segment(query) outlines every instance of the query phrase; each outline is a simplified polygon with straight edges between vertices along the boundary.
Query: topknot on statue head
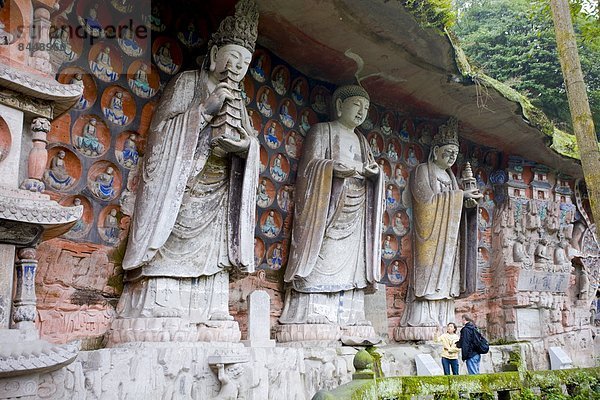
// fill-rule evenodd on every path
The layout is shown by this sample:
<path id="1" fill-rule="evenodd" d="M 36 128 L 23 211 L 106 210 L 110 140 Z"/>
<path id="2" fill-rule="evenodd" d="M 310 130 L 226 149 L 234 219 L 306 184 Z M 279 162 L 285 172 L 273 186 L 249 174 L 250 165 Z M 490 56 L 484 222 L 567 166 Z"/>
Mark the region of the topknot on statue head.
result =
<path id="1" fill-rule="evenodd" d="M 218 29 L 212 35 L 208 45 L 209 50 L 215 45 L 220 48 L 225 45 L 232 44 L 242 46 L 253 53 L 255 48 L 255 44 L 258 36 L 258 21 L 259 15 L 257 6 L 254 0 L 239 0 L 235 7 L 235 15 L 226 17 L 220 24 Z"/>
<path id="2" fill-rule="evenodd" d="M 432 149 L 436 146 L 442 146 L 451 144 L 454 145 L 459 146 L 458 133 L 458 121 L 456 117 L 451 117 L 446 123 L 439 127 L 438 132 L 434 137 L 431 144 Z"/>

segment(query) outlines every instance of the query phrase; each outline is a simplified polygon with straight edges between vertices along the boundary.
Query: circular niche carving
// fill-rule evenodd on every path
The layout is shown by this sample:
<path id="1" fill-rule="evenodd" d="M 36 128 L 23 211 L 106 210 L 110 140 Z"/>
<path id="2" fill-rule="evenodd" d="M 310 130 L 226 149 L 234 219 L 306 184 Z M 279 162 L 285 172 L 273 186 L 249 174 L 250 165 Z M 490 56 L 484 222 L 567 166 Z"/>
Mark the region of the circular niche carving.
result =
<path id="1" fill-rule="evenodd" d="M 96 161 L 90 168 L 87 177 L 87 188 L 94 197 L 102 201 L 110 201 L 117 197 L 121 189 L 122 183 L 122 177 L 121 173 L 116 165 L 107 161 Z"/>
<path id="2" fill-rule="evenodd" d="M 392 169 L 391 165 L 389 161 L 383 158 L 376 159 L 379 166 L 383 172 L 385 176 L 385 180 L 386 182 L 390 180 L 391 178 L 391 173 Z"/>
<path id="3" fill-rule="evenodd" d="M 269 120 L 265 125 L 263 133 L 264 141 L 267 146 L 272 149 L 278 149 L 283 141 L 283 128 L 281 124 L 277 121 L 273 120 Z"/>
<path id="4" fill-rule="evenodd" d="M 378 157 L 382 155 L 382 153 L 384 146 L 384 141 L 380 134 L 378 132 L 372 131 L 367 136 L 367 140 L 369 144 L 369 146 L 374 157 Z"/>
<path id="5" fill-rule="evenodd" d="M 47 189 L 61 192 L 68 191 L 74 187 L 81 177 L 83 168 L 80 160 L 74 153 L 65 147 L 61 146 L 53 146 L 48 151 L 48 162 L 43 175 L 43 180 Z"/>
<path id="6" fill-rule="evenodd" d="M 419 164 L 423 159 L 423 151 L 420 145 L 412 144 L 406 147 L 405 163 L 408 167 L 413 168 Z"/>
<path id="7" fill-rule="evenodd" d="M 123 226 L 128 222 L 128 218 L 121 211 L 119 206 L 115 205 L 109 205 L 101 210 L 99 214 L 97 227 L 98 233 L 103 240 L 110 245 L 114 245 L 123 239 L 126 231 Z"/>
<path id="8" fill-rule="evenodd" d="M 92 205 L 89 199 L 82 195 L 71 196 L 65 197 L 59 201 L 59 204 L 66 206 L 74 206 L 83 205 L 83 212 L 82 216 L 68 232 L 63 235 L 65 238 L 72 239 L 80 239 L 86 236 L 90 229 L 94 221 L 94 214 Z"/>
<path id="9" fill-rule="evenodd" d="M 283 224 L 283 219 L 280 213 L 274 209 L 270 209 L 263 212 L 260 218 L 259 223 L 261 233 L 265 236 L 269 238 L 274 238 L 278 236 L 281 231 Z"/>
<path id="10" fill-rule="evenodd" d="M 247 109 L 250 120 L 252 126 L 257 132 L 261 132 L 262 130 L 262 118 L 260 114 L 256 111 L 252 109 Z"/>
<path id="11" fill-rule="evenodd" d="M 394 163 L 399 161 L 401 157 L 402 153 L 402 147 L 400 143 L 397 139 L 393 138 L 389 140 L 385 150 L 385 155 L 387 159 Z"/>
<path id="12" fill-rule="evenodd" d="M 23 15 L 20 7 L 17 2 L 10 0 L 4 2 L 4 6 L 0 10 L 0 20 L 4 25 L 4 26 L 0 34 L 0 45 L 6 46 L 7 45 L 12 45 L 18 42 L 26 40 L 26 35 L 23 35 L 20 29 L 24 26 Z"/>
<path id="13" fill-rule="evenodd" d="M 132 95 L 125 89 L 116 85 L 106 88 L 101 99 L 101 108 L 106 119 L 113 124 L 119 126 L 125 126 L 130 124 L 134 120 L 136 113 L 136 105 Z"/>
<path id="14" fill-rule="evenodd" d="M 397 120 L 392 112 L 385 112 L 382 117 L 380 122 L 379 129 L 382 134 L 386 136 L 391 136 L 395 132 L 397 132 Z"/>
<path id="15" fill-rule="evenodd" d="M 289 98 L 284 98 L 280 103 L 278 110 L 279 110 L 279 119 L 282 123 L 286 127 L 291 129 L 296 123 L 297 115 L 296 107 L 293 103 Z"/>
<path id="16" fill-rule="evenodd" d="M 307 80 L 303 77 L 298 77 L 292 82 L 291 91 L 291 96 L 294 102 L 299 106 L 303 106 L 307 103 L 309 94 L 309 85 Z"/>
<path id="17" fill-rule="evenodd" d="M 134 94 L 141 98 L 147 99 L 153 97 L 158 91 L 160 87 L 160 76 L 157 68 L 141 60 L 135 60 L 130 66 L 127 72 L 128 84 Z"/>
<path id="18" fill-rule="evenodd" d="M 414 136 L 414 126 L 413 121 L 407 118 L 403 120 L 400 124 L 399 135 L 400 139 L 405 142 L 409 142 Z"/>
<path id="19" fill-rule="evenodd" d="M 269 118 L 273 116 L 275 112 L 276 102 L 275 95 L 271 88 L 267 86 L 263 86 L 257 91 L 256 104 L 258 109 L 261 114 L 266 117 Z"/>
<path id="20" fill-rule="evenodd" d="M 242 91 L 242 96 L 246 105 L 249 105 L 252 101 L 254 99 L 255 89 L 254 81 L 247 75 L 246 75 L 243 80 Z"/>
<path id="21" fill-rule="evenodd" d="M 434 127 L 428 123 L 422 123 L 417 126 L 416 130 L 416 134 L 417 142 L 425 146 L 430 146 L 433 137 L 435 133 Z"/>
<path id="22" fill-rule="evenodd" d="M 390 263 L 387 269 L 387 276 L 389 281 L 394 285 L 400 285 L 406 280 L 407 274 L 408 269 L 405 260 L 395 260 Z"/>
<path id="23" fill-rule="evenodd" d="M 254 258 L 255 266 L 258 266 L 257 267 L 261 265 L 264 259 L 265 253 L 265 245 L 261 238 L 255 237 L 254 242 Z"/>
<path id="24" fill-rule="evenodd" d="M 117 42 L 121 50 L 127 55 L 131 57 L 139 57 L 144 54 L 145 54 L 148 47 L 148 39 L 149 35 L 146 35 L 146 37 L 136 34 L 136 29 L 141 26 L 144 26 L 144 23 L 140 21 L 133 21 L 129 15 L 128 18 L 121 20 L 119 24 L 119 29 L 116 33 L 117 37 Z M 126 1 L 119 0 L 119 3 L 123 3 Z M 132 3 L 132 0 L 128 1 Z"/>
<path id="25" fill-rule="evenodd" d="M 141 152 L 143 148 L 143 141 L 140 136 L 134 131 L 122 131 L 117 138 L 115 144 L 115 156 L 120 165 L 127 169 L 134 169 L 138 164 L 142 155 Z"/>
<path id="26" fill-rule="evenodd" d="M 103 42 L 101 42 L 94 45 L 90 50 L 88 56 L 88 62 L 92 73 L 99 79 L 105 82 L 113 82 L 119 79 L 121 73 L 123 73 L 123 63 L 118 49 L 114 45 Z"/>
<path id="27" fill-rule="evenodd" d="M 12 139 L 10 129 L 8 125 L 4 119 L 0 116 L 0 162 L 4 161 L 8 155 L 11 149 L 12 143 Z"/>
<path id="28" fill-rule="evenodd" d="M 276 191 L 274 184 L 266 177 L 262 177 L 259 179 L 259 183 L 257 191 L 257 205 L 261 208 L 266 208 L 270 207 L 274 200 L 275 199 Z"/>
<path id="29" fill-rule="evenodd" d="M 270 164 L 270 172 L 273 179 L 277 182 L 285 182 L 289 176 L 290 170 L 290 164 L 287 158 L 282 154 L 277 154 L 272 157 Z"/>
<path id="30" fill-rule="evenodd" d="M 310 99 L 311 108 L 316 112 L 320 114 L 329 115 L 329 105 L 331 101 L 331 92 L 326 88 L 322 86 L 318 85 L 313 88 L 311 92 Z"/>
<path id="31" fill-rule="evenodd" d="M 391 222 L 393 230 L 395 234 L 402 237 L 408 234 L 410 230 L 410 219 L 407 213 L 403 210 L 402 210 L 395 213 Z"/>
<path id="32" fill-rule="evenodd" d="M 74 84 L 81 81 L 83 86 L 83 95 L 74 107 L 77 110 L 86 110 L 93 106 L 97 98 L 97 87 L 94 79 L 88 72 L 78 67 L 66 67 L 58 74 L 58 82 L 66 84 Z"/>
<path id="33" fill-rule="evenodd" d="M 110 131 L 101 117 L 91 114 L 79 116 L 73 125 L 71 132 L 71 142 L 78 151 L 85 156 L 95 158 L 103 156 L 109 148 L 111 138 Z"/>
<path id="34" fill-rule="evenodd" d="M 286 253 L 284 246 L 282 242 L 277 242 L 270 245 L 266 255 L 267 259 L 267 263 L 270 269 L 275 270 L 280 270 L 284 262 L 285 258 L 284 253 Z"/>
<path id="35" fill-rule="evenodd" d="M 111 13 L 104 1 L 102 2 L 94 0 L 81 0 L 77 2 L 76 10 L 77 20 L 81 26 L 90 36 L 97 37 L 102 37 L 107 33 L 104 28 L 108 26 L 111 22 Z"/>
<path id="36" fill-rule="evenodd" d="M 396 185 L 392 184 L 387 184 L 385 190 L 385 201 L 388 209 L 394 209 L 399 207 L 402 205 L 401 202 L 400 191 Z"/>
<path id="37" fill-rule="evenodd" d="M 291 158 L 296 159 L 300 157 L 302 149 L 303 140 L 302 136 L 295 131 L 292 130 L 288 132 L 285 142 L 285 146 L 286 152 Z"/>
<path id="38" fill-rule="evenodd" d="M 257 49 L 254 53 L 254 59 L 249 70 L 250 74 L 257 82 L 264 83 L 269 75 L 270 77 L 271 67 L 271 61 L 270 57 L 266 51 L 261 49 Z"/>
<path id="39" fill-rule="evenodd" d="M 291 185 L 283 185 L 279 190 L 277 195 L 277 199 L 279 207 L 285 212 L 291 212 L 293 205 L 294 187 Z"/>
<path id="40" fill-rule="evenodd" d="M 267 150 L 262 146 L 261 145 L 260 152 L 260 159 L 259 170 L 261 174 L 264 172 L 269 164 L 269 156 Z"/>
<path id="41" fill-rule="evenodd" d="M 289 69 L 282 65 L 277 65 L 273 70 L 271 77 L 271 85 L 277 94 L 284 96 L 287 92 L 289 88 L 290 80 L 290 74 Z"/>
<path id="42" fill-rule="evenodd" d="M 207 42 L 208 36 L 208 31 L 207 22 L 203 19 L 199 19 L 194 15 L 183 15 L 176 22 L 177 37 L 182 44 L 191 49 L 200 47 Z"/>
<path id="43" fill-rule="evenodd" d="M 80 36 L 76 34 L 76 28 L 71 25 L 67 19 L 59 15 L 53 19 L 49 32 L 50 42 L 49 41 L 51 58 L 52 59 L 62 62 L 74 62 L 79 58 L 83 51 L 83 40 Z"/>
<path id="44" fill-rule="evenodd" d="M 181 48 L 175 40 L 169 37 L 162 36 L 155 40 L 152 46 L 152 58 L 158 68 L 162 71 L 168 74 L 173 75 L 177 73 L 181 67 L 183 62 L 183 53 Z"/>
<path id="45" fill-rule="evenodd" d="M 298 123 L 298 129 L 303 136 L 305 136 L 311 126 L 319 122 L 319 120 L 317 116 L 313 110 L 309 108 L 305 108 L 300 112 L 300 117 Z"/>
<path id="46" fill-rule="evenodd" d="M 399 244 L 397 239 L 395 236 L 388 234 L 382 236 L 382 258 L 387 259 L 391 259 L 395 257 L 395 256 L 399 254 Z"/>

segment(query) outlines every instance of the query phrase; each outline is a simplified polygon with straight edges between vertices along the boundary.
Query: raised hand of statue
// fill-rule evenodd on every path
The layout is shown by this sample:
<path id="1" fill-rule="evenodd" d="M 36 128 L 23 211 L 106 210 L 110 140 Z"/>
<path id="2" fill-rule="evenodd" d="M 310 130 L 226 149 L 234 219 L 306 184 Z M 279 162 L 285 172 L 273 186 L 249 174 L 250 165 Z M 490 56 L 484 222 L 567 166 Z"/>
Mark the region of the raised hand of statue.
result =
<path id="1" fill-rule="evenodd" d="M 338 161 L 335 161 L 333 167 L 334 176 L 340 178 L 346 178 L 354 176 L 356 172 L 355 168 L 349 167 L 343 163 Z"/>
<path id="2" fill-rule="evenodd" d="M 226 99 L 233 100 L 234 97 L 232 92 L 232 88 L 225 82 L 220 82 L 215 88 L 205 101 L 200 105 L 202 113 L 208 115 L 213 116 L 217 114 L 222 108 L 223 104 Z"/>
<path id="3" fill-rule="evenodd" d="M 239 127 L 240 135 L 240 139 L 233 138 L 222 136 L 214 139 L 213 144 L 217 146 L 227 153 L 239 153 L 248 150 L 250 145 L 250 141 L 249 136 L 245 129 Z"/>
<path id="4" fill-rule="evenodd" d="M 363 176 L 368 177 L 375 176 L 379 174 L 380 170 L 379 165 L 375 162 L 372 163 L 364 166 L 362 174 Z"/>
<path id="5" fill-rule="evenodd" d="M 464 198 L 467 199 L 473 199 L 477 200 L 483 198 L 483 194 L 480 192 L 478 188 L 472 188 L 474 189 L 470 189 L 464 190 Z"/>

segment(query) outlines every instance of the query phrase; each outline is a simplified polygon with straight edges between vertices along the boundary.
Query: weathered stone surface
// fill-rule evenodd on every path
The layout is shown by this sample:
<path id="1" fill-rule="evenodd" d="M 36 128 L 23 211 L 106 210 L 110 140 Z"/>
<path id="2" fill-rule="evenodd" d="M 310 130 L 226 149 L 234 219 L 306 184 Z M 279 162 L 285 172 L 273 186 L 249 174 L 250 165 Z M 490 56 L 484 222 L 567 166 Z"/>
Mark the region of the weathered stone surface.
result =
<path id="1" fill-rule="evenodd" d="M 98 245 L 76 243 L 60 239 L 56 239 L 41 244 L 38 251 L 39 257 L 38 271 L 36 282 L 39 318 L 37 322 L 41 336 L 53 342 L 64 343 L 74 339 L 99 337 L 105 334 L 114 316 L 114 304 L 120 288 L 120 279 L 110 253 L 113 249 Z"/>

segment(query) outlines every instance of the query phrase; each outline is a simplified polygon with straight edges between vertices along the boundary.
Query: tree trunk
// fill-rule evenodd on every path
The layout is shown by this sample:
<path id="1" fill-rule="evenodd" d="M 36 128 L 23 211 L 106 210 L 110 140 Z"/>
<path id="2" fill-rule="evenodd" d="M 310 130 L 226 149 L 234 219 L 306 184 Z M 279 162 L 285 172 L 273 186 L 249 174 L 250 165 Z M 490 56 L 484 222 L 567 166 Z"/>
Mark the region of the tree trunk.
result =
<path id="1" fill-rule="evenodd" d="M 592 214 L 595 222 L 600 221 L 600 151 L 598 145 L 584 81 L 569 7 L 568 0 L 551 0 L 550 2 L 555 29 L 558 54 L 565 83 L 574 132 L 577 140 L 584 175 L 590 200 Z"/>

